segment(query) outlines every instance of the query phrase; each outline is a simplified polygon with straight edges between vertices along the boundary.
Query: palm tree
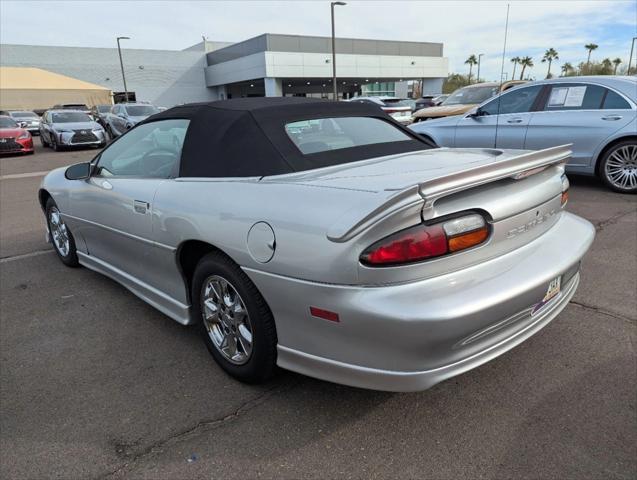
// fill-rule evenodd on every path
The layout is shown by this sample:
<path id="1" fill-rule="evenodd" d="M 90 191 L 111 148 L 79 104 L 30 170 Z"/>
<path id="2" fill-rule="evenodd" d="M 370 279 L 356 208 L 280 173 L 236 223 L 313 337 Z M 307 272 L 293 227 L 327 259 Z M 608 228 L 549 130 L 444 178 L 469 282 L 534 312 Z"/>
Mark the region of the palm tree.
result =
<path id="1" fill-rule="evenodd" d="M 604 75 L 609 75 L 612 68 L 612 61 L 608 58 L 604 58 L 601 63 L 602 67 L 602 72 L 600 72 Z"/>
<path id="2" fill-rule="evenodd" d="M 521 57 L 516 56 L 511 59 L 511 61 L 514 65 L 513 72 L 511 78 L 514 79 L 515 77 L 515 75 L 517 64 L 519 64 L 521 59 L 519 58 Z"/>
<path id="3" fill-rule="evenodd" d="M 471 65 L 470 66 L 469 79 L 469 83 L 471 83 L 472 70 L 473 66 L 478 64 L 478 62 L 477 58 L 475 54 L 473 54 L 468 57 L 468 59 L 463 63 Z"/>
<path id="4" fill-rule="evenodd" d="M 519 63 L 522 65 L 522 70 L 520 76 L 520 80 L 524 79 L 523 78 L 526 67 L 532 68 L 534 65 L 532 58 L 533 57 L 526 56 L 522 58 L 521 59 Z"/>
<path id="5" fill-rule="evenodd" d="M 614 70 L 613 75 L 616 75 L 618 67 L 622 62 L 621 58 L 616 58 L 612 60 L 612 62 L 614 65 Z"/>
<path id="6" fill-rule="evenodd" d="M 546 79 L 551 77 L 551 73 L 550 73 L 552 61 L 559 59 L 558 53 L 555 49 L 551 48 L 547 50 L 546 51 L 541 61 L 544 63 L 544 62 L 548 62 L 548 68 L 547 75 Z"/>
<path id="7" fill-rule="evenodd" d="M 563 76 L 568 76 L 571 71 L 572 73 L 573 69 L 573 65 L 568 62 L 567 62 L 562 65 L 561 70 L 563 74 Z"/>
<path id="8" fill-rule="evenodd" d="M 590 65 L 590 59 L 592 51 L 596 50 L 598 47 L 598 45 L 593 43 L 588 43 L 590 44 L 585 45 L 585 47 L 588 51 L 588 54 L 587 65 Z"/>

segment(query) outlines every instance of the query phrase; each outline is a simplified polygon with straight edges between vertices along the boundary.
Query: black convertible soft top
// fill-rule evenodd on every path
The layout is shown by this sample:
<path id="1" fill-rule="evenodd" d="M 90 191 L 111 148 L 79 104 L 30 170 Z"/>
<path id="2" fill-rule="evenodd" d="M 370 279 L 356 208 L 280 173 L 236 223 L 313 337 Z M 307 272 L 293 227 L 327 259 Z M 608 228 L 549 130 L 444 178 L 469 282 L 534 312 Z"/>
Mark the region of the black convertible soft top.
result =
<path id="1" fill-rule="evenodd" d="M 339 102 L 299 97 L 255 97 L 234 99 L 212 102 L 188 104 L 172 108 L 154 115 L 142 123 L 147 123 L 162 119 L 187 119 L 191 121 L 184 141 L 179 176 L 184 177 L 235 177 L 264 176 L 290 173 L 382 156 L 431 148 L 430 144 L 410 130 L 402 126 L 374 105 L 360 102 Z M 285 125 L 292 122 L 315 119 L 353 116 L 376 117 L 388 122 L 408 135 L 412 140 L 351 147 L 309 154 L 303 154 L 287 135 Z"/>

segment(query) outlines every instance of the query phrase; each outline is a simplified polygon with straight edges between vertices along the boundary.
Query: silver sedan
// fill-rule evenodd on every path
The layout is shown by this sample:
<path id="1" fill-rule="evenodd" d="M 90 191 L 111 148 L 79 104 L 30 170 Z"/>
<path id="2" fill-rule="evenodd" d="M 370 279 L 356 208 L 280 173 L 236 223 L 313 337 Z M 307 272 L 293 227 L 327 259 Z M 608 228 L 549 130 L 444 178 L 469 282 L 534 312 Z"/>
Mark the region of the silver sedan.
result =
<path id="1" fill-rule="evenodd" d="M 322 379 L 365 388 L 399 391 L 422 390 L 501 355 L 538 332 L 562 311 L 574 294 L 580 279 L 579 266 L 595 235 L 592 224 L 566 211 L 569 184 L 563 169 L 571 151 L 565 146 L 536 152 L 486 149 L 435 149 L 371 104 L 292 98 L 246 98 L 171 108 L 146 120 L 115 140 L 91 162 L 55 170 L 46 176 L 38 193 L 50 238 L 61 261 L 72 268 L 81 265 L 111 277 L 157 309 L 182 324 L 197 324 L 206 346 L 220 367 L 243 382 L 268 380 L 277 366 Z"/>
<path id="2" fill-rule="evenodd" d="M 410 128 L 442 147 L 464 147 L 540 149 L 565 144 L 572 144 L 573 154 L 566 167 L 568 172 L 598 176 L 613 190 L 624 193 L 637 193 L 637 77 L 602 76 L 597 77 L 565 77 L 530 83 L 510 90 L 488 101 L 467 114 L 415 124 Z"/>

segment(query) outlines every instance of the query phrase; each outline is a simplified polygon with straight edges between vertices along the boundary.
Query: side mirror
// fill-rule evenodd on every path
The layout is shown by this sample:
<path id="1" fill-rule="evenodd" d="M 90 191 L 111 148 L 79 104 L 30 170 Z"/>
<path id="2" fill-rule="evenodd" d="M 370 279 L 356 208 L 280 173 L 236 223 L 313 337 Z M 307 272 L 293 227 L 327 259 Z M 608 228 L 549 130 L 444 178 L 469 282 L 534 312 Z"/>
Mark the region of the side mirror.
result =
<path id="1" fill-rule="evenodd" d="M 476 108 L 475 110 L 467 115 L 467 118 L 471 118 L 475 119 L 486 115 L 488 114 L 479 108 Z"/>
<path id="2" fill-rule="evenodd" d="M 86 162 L 72 165 L 67 168 L 65 172 L 65 178 L 69 180 L 77 180 L 86 179 L 90 177 L 92 167 L 90 163 Z"/>

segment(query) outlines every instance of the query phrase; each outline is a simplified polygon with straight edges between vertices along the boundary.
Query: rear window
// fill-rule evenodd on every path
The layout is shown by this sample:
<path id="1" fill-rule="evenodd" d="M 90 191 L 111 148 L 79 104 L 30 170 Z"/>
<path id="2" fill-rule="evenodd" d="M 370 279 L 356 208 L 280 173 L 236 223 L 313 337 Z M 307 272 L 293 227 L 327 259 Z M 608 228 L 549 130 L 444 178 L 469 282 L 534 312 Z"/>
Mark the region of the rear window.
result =
<path id="1" fill-rule="evenodd" d="M 290 139 L 304 155 L 367 145 L 414 140 L 410 136 L 386 121 L 371 117 L 338 117 L 332 118 L 313 119 L 289 123 L 285 125 L 285 130 Z"/>
<path id="2" fill-rule="evenodd" d="M 605 88 L 597 85 L 583 84 L 557 84 L 552 86 L 548 98 L 545 108 L 546 111 L 567 110 L 593 110 L 600 109 L 606 90 Z"/>

